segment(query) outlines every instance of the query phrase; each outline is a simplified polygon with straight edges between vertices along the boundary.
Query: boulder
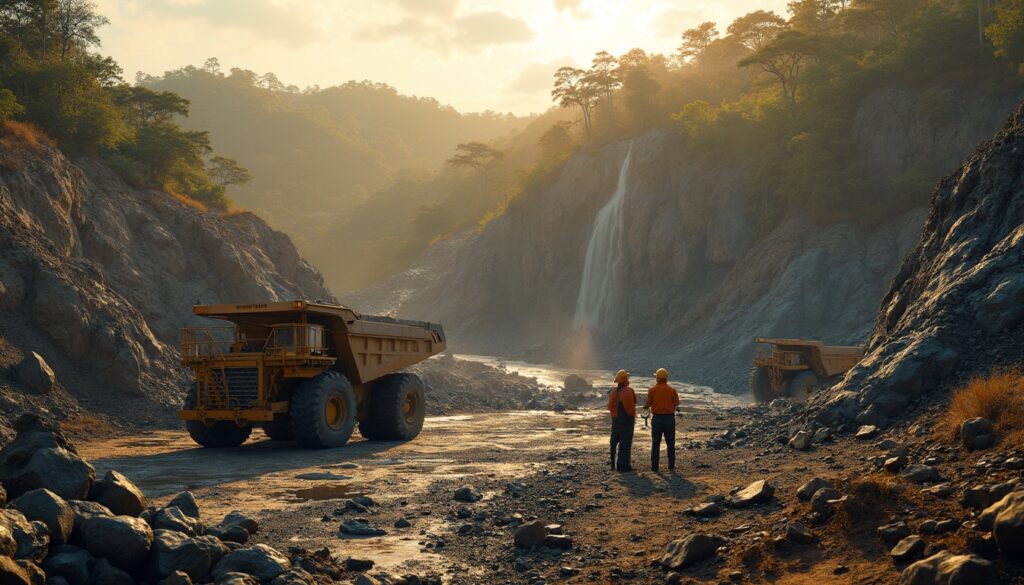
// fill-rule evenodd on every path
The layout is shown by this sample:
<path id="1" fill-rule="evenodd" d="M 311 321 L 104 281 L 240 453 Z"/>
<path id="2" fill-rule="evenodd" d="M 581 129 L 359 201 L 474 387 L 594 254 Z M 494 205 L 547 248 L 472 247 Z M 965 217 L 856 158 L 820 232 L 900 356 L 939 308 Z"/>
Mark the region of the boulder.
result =
<path id="1" fill-rule="evenodd" d="M 13 557 L 18 550 L 18 545 L 11 529 L 6 524 L 0 523 L 0 556 Z"/>
<path id="2" fill-rule="evenodd" d="M 145 563 L 153 541 L 153 533 L 149 525 L 142 519 L 128 516 L 94 516 L 84 521 L 82 540 L 83 545 L 93 556 L 106 558 L 115 566 L 133 574 Z"/>
<path id="3" fill-rule="evenodd" d="M 471 485 L 466 485 L 459 488 L 455 491 L 453 496 L 456 501 L 459 501 L 471 503 L 479 501 L 482 497 L 480 493 Z"/>
<path id="4" fill-rule="evenodd" d="M 820 443 L 832 437 L 832 429 L 828 427 L 821 427 L 814 432 L 812 438 L 812 443 Z"/>
<path id="5" fill-rule="evenodd" d="M 58 546 L 68 542 L 74 525 L 74 512 L 62 498 L 44 487 L 26 492 L 11 502 L 8 506 L 21 512 L 28 520 L 39 521 L 46 525 L 49 532 L 49 541 L 52 545 Z"/>
<path id="6" fill-rule="evenodd" d="M 258 524 L 256 520 L 246 515 L 239 511 L 232 511 L 225 516 L 219 526 L 224 527 L 239 526 L 245 529 L 250 535 L 258 533 Z"/>
<path id="7" fill-rule="evenodd" d="M 0 555 L 6 554 L 16 559 L 24 559 L 41 562 L 49 552 L 50 532 L 45 523 L 38 521 L 29 521 L 20 511 L 13 509 L 0 509 Z M 12 535 L 15 546 L 14 553 L 7 554 L 9 549 L 5 535 Z"/>
<path id="8" fill-rule="evenodd" d="M 885 460 L 883 464 L 883 468 L 890 473 L 897 474 L 909 464 L 909 459 L 904 455 L 898 455 L 900 456 L 891 457 Z"/>
<path id="9" fill-rule="evenodd" d="M 539 520 L 536 520 L 519 526 L 515 531 L 513 539 L 515 548 L 530 548 L 543 545 L 547 533 L 543 523 Z"/>
<path id="10" fill-rule="evenodd" d="M 385 530 L 371 526 L 364 518 L 344 521 L 339 528 L 339 534 L 360 537 L 371 537 L 382 536 L 388 534 Z"/>
<path id="11" fill-rule="evenodd" d="M 913 563 L 902 572 L 899 579 L 899 585 L 969 585 L 993 583 L 999 582 L 994 566 L 986 560 L 974 554 L 960 555 L 954 555 L 947 551 L 942 551 L 923 560 Z"/>
<path id="12" fill-rule="evenodd" d="M 164 579 L 159 581 L 157 585 L 193 585 L 193 581 L 188 574 L 182 571 L 176 571 Z"/>
<path id="13" fill-rule="evenodd" d="M 116 471 L 111 470 L 106 473 L 103 478 L 93 484 L 88 499 L 102 505 L 116 515 L 139 516 L 146 507 L 146 499 L 141 490 L 127 478 Z"/>
<path id="14" fill-rule="evenodd" d="M 916 535 L 910 535 L 900 540 L 890 551 L 890 556 L 896 564 L 902 564 L 908 563 L 919 559 L 924 554 L 926 547 L 926 542 Z"/>
<path id="15" fill-rule="evenodd" d="M 729 500 L 729 505 L 736 508 L 744 508 L 763 503 L 771 500 L 774 494 L 774 487 L 769 484 L 766 480 L 759 480 L 750 484 L 741 490 L 732 495 Z"/>
<path id="16" fill-rule="evenodd" d="M 208 544 L 173 531 L 158 529 L 153 532 L 153 541 L 147 563 L 146 574 L 151 582 L 156 582 L 169 577 L 177 571 L 183 571 L 193 580 L 201 582 L 208 574 L 214 563 L 211 557 L 211 552 Z M 217 561 L 222 556 L 218 554 Z"/>
<path id="17" fill-rule="evenodd" d="M 685 568 L 715 555 L 719 547 L 727 543 L 727 540 L 716 535 L 696 534 L 671 542 L 668 546 L 665 553 L 660 560 L 660 564 L 666 569 L 675 571 Z"/>
<path id="18" fill-rule="evenodd" d="M 810 502 L 812 511 L 825 517 L 830 517 L 835 511 L 834 502 L 842 497 L 838 490 L 827 487 L 818 490 L 812 497 Z"/>
<path id="19" fill-rule="evenodd" d="M 7 496 L 6 491 L 2 484 L 0 484 L 0 506 L 3 506 L 6 502 L 7 500 Z"/>
<path id="20" fill-rule="evenodd" d="M 546 547 L 560 549 L 570 549 L 573 545 L 573 541 L 570 536 L 562 534 L 548 534 L 544 539 L 544 544 Z"/>
<path id="21" fill-rule="evenodd" d="M 1000 551 L 1011 558 L 1018 560 L 1024 560 L 1024 491 L 1018 491 L 1007 495 L 1000 501 L 1001 505 L 996 512 L 992 525 L 992 533 Z"/>
<path id="22" fill-rule="evenodd" d="M 299 568 L 293 568 L 277 577 L 269 585 L 317 585 L 318 581 L 308 572 Z M 413 581 L 409 578 L 406 585 L 412 585 Z"/>
<path id="23" fill-rule="evenodd" d="M 575 394 L 589 393 L 593 391 L 593 386 L 582 377 L 576 374 L 570 374 L 564 379 L 563 386 L 564 391 Z"/>
<path id="24" fill-rule="evenodd" d="M 244 573 L 232 572 L 223 574 L 219 579 L 216 580 L 216 585 L 260 585 L 259 581 L 252 576 Z"/>
<path id="25" fill-rule="evenodd" d="M 994 485 L 986 484 L 969 487 L 965 490 L 960 503 L 965 507 L 982 510 L 986 509 L 1003 498 L 1008 494 L 1016 490 L 1016 483 L 1012 482 L 1007 482 Z"/>
<path id="26" fill-rule="evenodd" d="M 802 430 L 798 431 L 789 439 L 788 444 L 791 448 L 802 451 L 807 450 L 811 447 L 812 439 L 812 435 L 806 431 Z"/>
<path id="27" fill-rule="evenodd" d="M 72 531 L 71 542 L 73 544 L 79 545 L 81 540 L 82 528 L 85 520 L 94 516 L 114 516 L 109 510 L 100 504 L 84 500 L 67 500 L 67 503 L 74 513 L 74 522 Z"/>
<path id="28" fill-rule="evenodd" d="M 854 437 L 859 440 L 869 440 L 874 438 L 878 435 L 880 431 L 878 427 L 874 425 L 861 425 L 858 429 Z"/>
<path id="29" fill-rule="evenodd" d="M 195 536 L 200 535 L 203 531 L 202 523 L 198 519 L 187 515 L 180 509 L 172 506 L 160 509 L 153 517 L 151 524 L 154 529 L 161 529 L 170 530 L 183 533 L 189 536 Z"/>
<path id="30" fill-rule="evenodd" d="M 721 506 L 716 502 L 712 501 L 697 505 L 692 510 L 692 514 L 696 516 L 705 518 L 717 516 L 722 512 Z"/>
<path id="31" fill-rule="evenodd" d="M 234 542 L 240 544 L 245 544 L 251 535 L 257 533 L 258 529 L 258 523 L 252 518 L 238 511 L 231 511 L 217 526 L 206 529 L 206 533 L 216 537 L 225 542 Z"/>
<path id="32" fill-rule="evenodd" d="M 114 566 L 105 558 L 101 558 L 96 561 L 93 571 L 93 585 L 135 585 L 135 580 L 126 572 Z"/>
<path id="33" fill-rule="evenodd" d="M 910 530 L 908 526 L 905 522 L 900 521 L 877 527 L 877 533 L 880 539 L 887 544 L 893 545 L 910 535 Z"/>
<path id="34" fill-rule="evenodd" d="M 832 488 L 831 483 L 826 480 L 819 477 L 816 477 L 800 486 L 797 491 L 797 497 L 802 501 L 809 501 L 816 492 L 822 488 Z"/>
<path id="35" fill-rule="evenodd" d="M 350 571 L 360 572 L 372 569 L 375 563 L 372 559 L 355 557 L 349 557 L 344 561 L 345 568 Z"/>
<path id="36" fill-rule="evenodd" d="M 49 580 L 58 577 L 65 579 L 69 585 L 91 585 L 91 578 L 95 562 L 95 558 L 87 551 L 78 547 L 69 545 L 63 545 L 52 550 L 43 563 L 43 568 Z"/>
<path id="37" fill-rule="evenodd" d="M 909 481 L 916 483 L 933 483 L 939 481 L 940 477 L 936 468 L 929 465 L 919 464 L 910 464 L 903 469 L 900 473 L 900 477 Z"/>
<path id="38" fill-rule="evenodd" d="M 15 378 L 24 388 L 35 394 L 44 394 L 50 391 L 56 382 L 56 377 L 52 369 L 41 355 L 33 351 L 28 353 L 14 368 Z"/>
<path id="39" fill-rule="evenodd" d="M 166 507 L 177 507 L 183 513 L 188 516 L 197 520 L 201 520 L 199 507 L 193 493 L 189 491 L 185 491 L 176 495 L 167 503 Z"/>
<path id="40" fill-rule="evenodd" d="M 275 549 L 263 544 L 258 544 L 253 546 L 241 548 L 225 555 L 214 567 L 212 571 L 212 578 L 220 584 L 223 577 L 229 573 L 242 573 L 250 575 L 260 582 L 268 582 L 290 569 L 290 564 L 288 559 Z"/>
<path id="41" fill-rule="evenodd" d="M 37 563 L 23 559 L 16 559 L 15 561 L 29 577 L 30 581 L 33 585 L 45 585 L 47 581 L 47 578 L 45 573 Z"/>
<path id="42" fill-rule="evenodd" d="M 0 583 L 7 585 L 34 585 L 28 572 L 13 559 L 6 556 L 0 556 Z"/>
<path id="43" fill-rule="evenodd" d="M 785 529 L 785 535 L 786 539 L 792 542 L 800 544 L 807 544 L 812 543 L 815 539 L 813 535 L 802 525 L 798 523 L 787 523 Z"/>
<path id="44" fill-rule="evenodd" d="M 965 448 L 969 450 L 985 449 L 994 443 L 995 435 L 995 430 L 992 422 L 987 419 L 980 417 L 963 420 L 960 427 L 960 438 Z"/>
<path id="45" fill-rule="evenodd" d="M 6 489 L 8 498 L 15 498 L 31 490 L 45 488 L 65 499 L 85 499 L 94 479 L 95 473 L 92 467 L 78 456 L 71 445 L 61 432 L 42 422 L 38 417 L 24 415 L 15 422 L 16 437 L 0 451 L 0 481 Z"/>

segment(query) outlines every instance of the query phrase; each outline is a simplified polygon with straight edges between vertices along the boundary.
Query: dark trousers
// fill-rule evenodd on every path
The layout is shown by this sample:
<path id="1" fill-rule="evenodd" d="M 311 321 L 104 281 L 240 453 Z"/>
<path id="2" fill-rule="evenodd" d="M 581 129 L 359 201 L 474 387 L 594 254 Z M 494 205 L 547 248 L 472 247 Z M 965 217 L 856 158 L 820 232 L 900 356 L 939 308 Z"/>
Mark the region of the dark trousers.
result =
<path id="1" fill-rule="evenodd" d="M 631 469 L 631 453 L 635 422 L 635 418 L 621 415 L 612 419 L 612 426 L 610 444 L 611 466 L 620 471 L 625 471 Z M 616 458 L 616 449 L 618 449 L 618 455 Z"/>
<path id="2" fill-rule="evenodd" d="M 653 470 L 657 470 L 659 466 L 660 454 L 660 444 L 663 436 L 666 442 L 668 465 L 669 469 L 674 469 L 675 465 L 675 416 L 672 414 L 653 414 L 651 423 L 652 433 L 651 464 Z"/>

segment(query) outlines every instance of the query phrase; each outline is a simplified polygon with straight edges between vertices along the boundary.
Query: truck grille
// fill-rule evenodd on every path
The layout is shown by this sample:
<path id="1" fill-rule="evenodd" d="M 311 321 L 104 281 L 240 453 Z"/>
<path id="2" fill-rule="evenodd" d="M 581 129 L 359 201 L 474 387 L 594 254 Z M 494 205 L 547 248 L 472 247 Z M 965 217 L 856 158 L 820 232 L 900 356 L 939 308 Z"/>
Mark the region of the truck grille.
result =
<path id="1" fill-rule="evenodd" d="M 228 404 L 224 405 L 228 408 L 238 408 L 242 409 L 249 408 L 258 403 L 259 395 L 258 367 L 236 367 L 223 369 L 228 395 Z M 212 373 L 215 379 L 216 386 L 220 386 L 220 371 L 215 369 Z"/>

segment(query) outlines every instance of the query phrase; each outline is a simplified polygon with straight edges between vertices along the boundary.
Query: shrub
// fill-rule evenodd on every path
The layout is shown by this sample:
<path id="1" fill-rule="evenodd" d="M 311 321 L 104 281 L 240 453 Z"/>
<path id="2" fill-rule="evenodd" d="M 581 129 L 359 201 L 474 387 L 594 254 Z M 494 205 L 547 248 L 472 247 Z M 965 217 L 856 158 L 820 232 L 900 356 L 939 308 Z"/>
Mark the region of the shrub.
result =
<path id="1" fill-rule="evenodd" d="M 955 441 L 958 437 L 960 425 L 964 420 L 976 417 L 986 418 L 992 422 L 1000 436 L 1016 442 L 1024 438 L 1024 369 L 1006 369 L 973 378 L 953 393 L 944 420 L 944 429 L 950 439 Z"/>
<path id="2" fill-rule="evenodd" d="M 34 150 L 39 150 L 41 146 L 55 147 L 55 141 L 37 127 L 28 123 L 12 121 L 7 121 L 2 123 L 2 135 L 5 147 L 12 147 L 17 145 L 26 146 Z"/>

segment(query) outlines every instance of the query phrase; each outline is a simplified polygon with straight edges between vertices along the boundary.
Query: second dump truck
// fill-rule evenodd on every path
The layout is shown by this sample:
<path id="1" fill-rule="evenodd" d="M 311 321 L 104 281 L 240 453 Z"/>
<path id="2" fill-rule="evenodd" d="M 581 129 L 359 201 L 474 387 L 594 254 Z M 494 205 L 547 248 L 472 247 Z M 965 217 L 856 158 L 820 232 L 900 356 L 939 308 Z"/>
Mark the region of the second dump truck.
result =
<path id="1" fill-rule="evenodd" d="M 418 376 L 398 371 L 446 350 L 445 333 L 439 324 L 362 315 L 345 306 L 299 300 L 294 301 L 193 306 L 193 314 L 230 323 L 224 326 L 183 328 L 182 352 L 184 365 L 194 371 L 195 377 L 180 414 L 192 438 L 203 447 L 237 447 L 248 438 L 254 426 L 260 426 L 272 440 L 295 440 L 305 448 L 327 448 L 345 445 L 358 425 L 360 433 L 369 440 L 411 440 L 421 431 L 425 415 L 424 387 Z"/>
<path id="2" fill-rule="evenodd" d="M 757 347 L 750 379 L 750 389 L 757 402 L 768 402 L 775 398 L 786 397 L 798 400 L 806 400 L 813 389 L 822 382 L 847 371 L 860 361 L 864 354 L 864 348 L 860 346 L 828 346 L 818 340 L 766 338 L 757 337 Z"/>

